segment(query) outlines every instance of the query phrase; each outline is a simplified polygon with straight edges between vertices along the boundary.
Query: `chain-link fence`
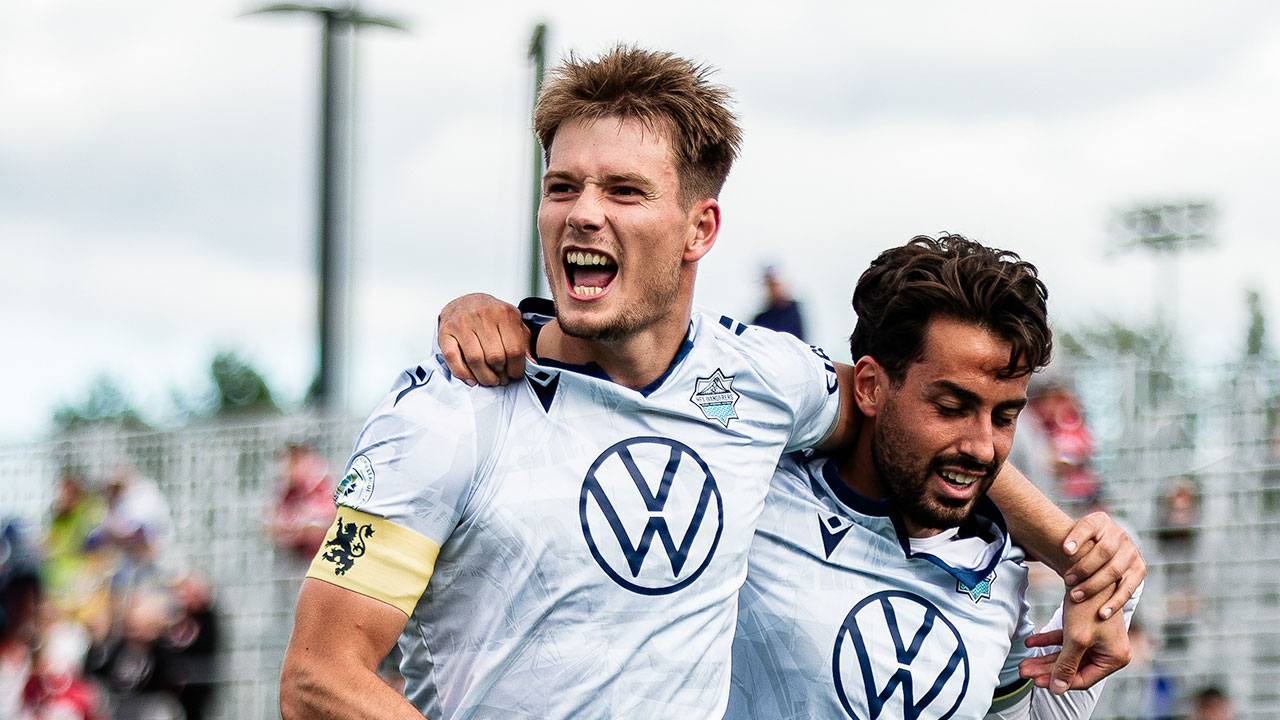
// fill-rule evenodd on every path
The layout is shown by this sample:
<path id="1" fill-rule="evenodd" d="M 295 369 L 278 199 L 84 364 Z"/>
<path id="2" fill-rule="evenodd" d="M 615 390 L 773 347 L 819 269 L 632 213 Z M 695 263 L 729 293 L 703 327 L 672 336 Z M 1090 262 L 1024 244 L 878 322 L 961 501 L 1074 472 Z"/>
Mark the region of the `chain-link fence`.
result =
<path id="1" fill-rule="evenodd" d="M 1103 499 L 1141 541 L 1150 568 L 1145 594 L 1136 618 L 1140 630 L 1133 665 L 1111 680 L 1095 718 L 1190 718 L 1191 699 L 1202 686 L 1217 685 L 1233 697 L 1240 719 L 1280 718 L 1280 453 L 1276 427 L 1280 364 L 1257 364 L 1177 373 L 1120 364 L 1076 368 L 1073 384 L 1084 401 L 1098 446 L 1093 463 L 1103 482 Z M 101 477 L 115 462 L 127 458 L 159 483 L 172 508 L 177 550 L 213 581 L 226 633 L 219 673 L 218 718 L 276 718 L 276 679 L 291 623 L 291 612 L 304 565 L 271 545 L 265 526 L 276 487 L 280 452 L 288 443 L 308 439 L 341 471 L 359 424 L 293 416 L 271 421 L 187 427 L 170 431 L 138 433 L 94 433 L 0 450 L 0 514 L 24 518 L 37 537 L 46 519 L 60 468 L 74 466 L 90 477 Z"/>

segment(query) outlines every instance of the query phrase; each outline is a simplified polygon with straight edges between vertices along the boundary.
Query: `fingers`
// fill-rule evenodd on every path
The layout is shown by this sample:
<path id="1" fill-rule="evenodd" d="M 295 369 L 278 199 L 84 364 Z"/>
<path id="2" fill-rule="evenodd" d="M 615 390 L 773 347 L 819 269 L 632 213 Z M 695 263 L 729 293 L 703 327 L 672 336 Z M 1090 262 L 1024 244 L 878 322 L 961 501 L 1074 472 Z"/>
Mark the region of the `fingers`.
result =
<path id="1" fill-rule="evenodd" d="M 438 333 L 442 356 L 450 370 L 458 378 L 469 385 L 479 384 L 486 386 L 504 385 L 524 375 L 524 360 L 529 344 L 529 331 L 524 326 L 518 309 L 487 295 L 473 294 L 454 300 L 443 309 L 438 320 Z"/>
<path id="2" fill-rule="evenodd" d="M 1080 602 L 1116 587 L 1104 604 L 1099 607 L 1099 616 L 1105 619 L 1121 609 L 1130 598 L 1145 577 L 1146 565 L 1137 546 L 1127 533 L 1103 513 L 1094 513 L 1079 522 L 1075 529 L 1092 528 L 1094 545 L 1066 572 L 1064 578 L 1072 589 L 1069 596 L 1073 602 Z"/>
<path id="3" fill-rule="evenodd" d="M 1105 619 L 1121 611 L 1123 607 L 1132 597 L 1145 578 L 1146 570 L 1145 560 L 1139 554 L 1136 562 L 1122 578 L 1116 590 L 1111 597 L 1099 610 L 1099 616 Z"/>
<path id="4" fill-rule="evenodd" d="M 501 368 L 502 375 L 491 367 L 485 349 L 484 340 L 474 332 L 463 331 L 449 337 L 458 346 L 461 357 L 459 361 L 472 379 L 469 385 L 479 384 L 488 387 L 506 384 L 505 367 Z M 446 357 L 446 363 L 458 378 L 462 377 Z M 488 341 L 490 347 L 496 346 L 497 340 L 491 337 Z M 443 352 L 443 337 L 441 341 Z"/>
<path id="5" fill-rule="evenodd" d="M 1061 694 L 1070 689 L 1082 662 L 1088 644 L 1070 634 L 1064 634 L 1063 641 L 1063 646 L 1052 666 L 1050 676 L 1042 687 L 1047 687 L 1055 694 Z"/>
<path id="6" fill-rule="evenodd" d="M 1051 679 L 1052 670 L 1059 653 L 1055 651 L 1046 655 L 1027 658 L 1019 662 L 1019 673 L 1021 677 L 1034 680 L 1039 687 L 1047 687 Z"/>
<path id="7" fill-rule="evenodd" d="M 441 354 L 447 367 L 454 376 L 469 386 L 473 386 L 477 383 L 475 378 L 467 367 L 463 357 L 463 353 L 456 339 L 452 336 L 441 335 L 439 339 Z"/>
<path id="8" fill-rule="evenodd" d="M 1053 647 L 1062 645 L 1064 632 L 1060 629 L 1038 633 L 1031 635 L 1026 639 L 1025 644 L 1027 648 L 1042 647 Z"/>
<path id="9" fill-rule="evenodd" d="M 516 323 L 513 328 L 510 324 L 499 325 L 498 329 L 503 352 L 502 364 L 505 368 L 505 374 L 507 381 L 519 380 L 525 373 L 525 359 L 529 349 L 531 335 L 529 329 L 520 321 L 517 313 Z"/>

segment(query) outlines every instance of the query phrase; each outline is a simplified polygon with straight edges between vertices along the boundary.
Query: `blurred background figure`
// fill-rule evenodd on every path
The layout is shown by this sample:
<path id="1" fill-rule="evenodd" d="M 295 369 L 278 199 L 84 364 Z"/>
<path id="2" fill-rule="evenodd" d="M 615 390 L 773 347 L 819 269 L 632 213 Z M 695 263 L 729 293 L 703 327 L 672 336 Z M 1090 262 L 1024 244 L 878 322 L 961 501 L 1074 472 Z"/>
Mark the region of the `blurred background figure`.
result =
<path id="1" fill-rule="evenodd" d="M 327 530 L 335 518 L 334 485 L 327 460 L 309 443 L 290 443 L 286 448 L 279 475 L 279 487 L 270 522 L 271 541 L 279 548 L 288 551 L 299 560 L 310 561 L 323 542 Z"/>
<path id="2" fill-rule="evenodd" d="M 1045 493 L 1059 502 L 1069 513 L 1078 516 L 1101 495 L 1102 483 L 1093 468 L 1094 442 L 1084 416 L 1083 407 L 1068 381 L 1050 368 L 1043 376 L 1033 377 L 1028 390 L 1028 404 L 1019 424 L 1019 437 L 1015 436 L 1015 447 L 1009 459 L 1042 488 Z"/>
<path id="3" fill-rule="evenodd" d="M 90 488 L 82 474 L 75 469 L 67 468 L 61 473 L 50 516 L 49 526 L 44 539 L 41 572 L 48 599 L 60 614 L 76 617 L 94 592 L 96 584 L 86 546 L 89 536 L 102 520 L 105 510 L 103 500 L 94 488 Z"/>
<path id="4" fill-rule="evenodd" d="M 214 604 L 213 592 L 207 579 L 197 572 L 189 572 L 179 580 L 174 589 L 176 612 L 172 622 L 158 640 L 158 662 L 166 686 L 176 697 L 184 712 L 185 720 L 204 720 L 210 707 L 218 677 L 217 654 L 221 645 L 219 617 Z"/>
<path id="5" fill-rule="evenodd" d="M 1207 686 L 1199 691 L 1195 697 L 1193 707 L 1193 720 L 1232 720 L 1234 716 L 1230 699 L 1226 692 L 1216 686 Z"/>
<path id="6" fill-rule="evenodd" d="M 791 334 L 802 340 L 806 338 L 801 308 L 781 278 L 775 266 L 765 266 L 763 276 L 763 282 L 766 295 L 764 309 L 755 316 L 752 324 Z"/>
<path id="7" fill-rule="evenodd" d="M 95 685 L 83 675 L 82 669 L 89 643 L 88 632 L 81 626 L 71 621 L 61 621 L 43 629 L 40 645 L 34 656 L 32 674 L 25 687 L 21 720 L 105 720 L 106 716 L 100 713 L 99 694 Z"/>
<path id="8" fill-rule="evenodd" d="M 0 718 L 20 718 L 25 688 L 32 673 L 32 654 L 38 640 L 37 608 L 42 593 L 37 558 L 34 550 L 17 524 L 9 519 L 0 519 Z"/>

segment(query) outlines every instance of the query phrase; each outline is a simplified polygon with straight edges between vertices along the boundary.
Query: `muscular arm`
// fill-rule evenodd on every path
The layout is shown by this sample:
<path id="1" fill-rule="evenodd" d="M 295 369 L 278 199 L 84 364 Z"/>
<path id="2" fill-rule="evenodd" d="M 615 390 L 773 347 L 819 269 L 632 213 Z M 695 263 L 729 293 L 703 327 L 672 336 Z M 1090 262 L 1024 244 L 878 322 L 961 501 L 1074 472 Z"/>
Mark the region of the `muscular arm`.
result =
<path id="1" fill-rule="evenodd" d="M 376 718 L 390 720 L 422 720 L 422 716 L 402 695 L 382 681 L 376 674 L 376 667 L 391 649 L 407 620 L 404 613 L 388 604 L 313 578 L 304 581 L 298 601 L 294 627 L 281 672 L 279 697 L 282 717 L 286 720 L 342 720 L 360 718 Z"/>

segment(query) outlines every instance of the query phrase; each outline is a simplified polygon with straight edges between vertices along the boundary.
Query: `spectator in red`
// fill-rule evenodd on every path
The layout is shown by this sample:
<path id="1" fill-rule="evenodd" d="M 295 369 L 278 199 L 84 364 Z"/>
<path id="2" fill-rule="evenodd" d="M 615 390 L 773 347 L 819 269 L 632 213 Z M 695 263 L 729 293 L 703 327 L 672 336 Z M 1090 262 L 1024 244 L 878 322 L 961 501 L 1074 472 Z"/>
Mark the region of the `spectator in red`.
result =
<path id="1" fill-rule="evenodd" d="M 276 546 L 289 551 L 299 558 L 309 561 L 321 546 L 328 528 L 337 514 L 333 499 L 334 485 L 326 459 L 310 445 L 302 443 L 291 443 L 286 447 L 284 463 L 281 472 L 281 486 L 270 523 L 271 537 Z"/>

